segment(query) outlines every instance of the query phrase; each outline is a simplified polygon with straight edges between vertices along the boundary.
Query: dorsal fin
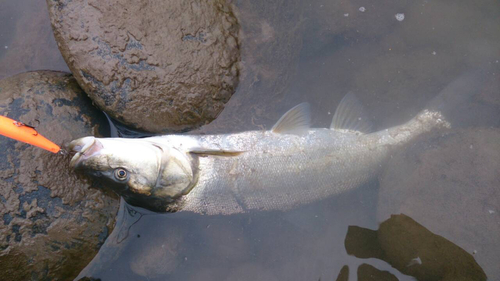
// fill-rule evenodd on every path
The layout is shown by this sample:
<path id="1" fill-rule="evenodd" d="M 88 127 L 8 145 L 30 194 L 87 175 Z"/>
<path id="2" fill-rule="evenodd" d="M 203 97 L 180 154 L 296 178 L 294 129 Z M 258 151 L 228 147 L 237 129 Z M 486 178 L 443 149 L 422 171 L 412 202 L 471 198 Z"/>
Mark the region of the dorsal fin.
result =
<path id="1" fill-rule="evenodd" d="M 332 129 L 342 129 L 347 130 L 358 131 L 364 133 L 369 133 L 373 131 L 373 126 L 363 106 L 356 96 L 352 93 L 348 93 L 341 101 L 336 110 L 330 127 Z"/>
<path id="2" fill-rule="evenodd" d="M 308 103 L 301 103 L 288 111 L 284 114 L 272 128 L 271 131 L 275 133 L 286 134 L 300 134 L 306 132 L 310 127 L 310 109 Z"/>

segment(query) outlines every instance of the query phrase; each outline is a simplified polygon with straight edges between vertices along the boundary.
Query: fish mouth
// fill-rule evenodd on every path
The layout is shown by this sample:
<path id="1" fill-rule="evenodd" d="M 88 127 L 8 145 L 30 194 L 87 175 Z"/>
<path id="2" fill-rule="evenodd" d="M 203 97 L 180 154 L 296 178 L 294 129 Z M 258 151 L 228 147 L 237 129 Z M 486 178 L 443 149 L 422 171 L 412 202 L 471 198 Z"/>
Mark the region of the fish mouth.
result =
<path id="1" fill-rule="evenodd" d="M 102 143 L 98 141 L 95 137 L 86 137 L 71 141 L 68 145 L 68 148 L 71 153 L 75 153 L 70 162 L 70 168 L 77 169 L 82 162 L 87 159 L 99 153 L 103 147 Z"/>

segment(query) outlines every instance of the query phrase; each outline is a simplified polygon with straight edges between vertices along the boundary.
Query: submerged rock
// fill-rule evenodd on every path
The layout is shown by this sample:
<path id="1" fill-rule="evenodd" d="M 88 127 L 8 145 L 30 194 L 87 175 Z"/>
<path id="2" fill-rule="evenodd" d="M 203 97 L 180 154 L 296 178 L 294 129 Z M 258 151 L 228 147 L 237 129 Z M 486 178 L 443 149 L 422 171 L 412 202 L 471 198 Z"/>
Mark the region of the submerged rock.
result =
<path id="1" fill-rule="evenodd" d="M 438 134 L 416 142 L 406 150 L 394 155 L 380 179 L 380 186 L 378 212 L 378 219 L 382 221 L 394 214 L 404 213 L 426 226 L 429 230 L 450 240 L 474 256 L 478 263 L 485 271 L 488 279 L 495 280 L 500 279 L 500 269 L 497 264 L 500 258 L 500 199 L 498 195 L 500 190 L 500 174 L 497 170 L 500 166 L 500 131 L 496 129 L 465 129 L 454 130 L 444 134 Z"/>
<path id="2" fill-rule="evenodd" d="M 90 185 L 77 177 L 69 168 L 69 157 L 51 153 L 35 147 L 0 136 L 0 217 L 3 221 L 0 225 L 0 269 L 3 276 L 9 276 L 9 280 L 68 280 L 75 277 L 95 255 L 113 226 L 118 204 L 117 200 L 104 194 L 100 190 L 89 189 Z M 103 129 L 102 124 L 106 124 L 101 113 L 92 106 L 91 102 L 70 74 L 60 72 L 40 71 L 20 74 L 0 81 L 0 114 L 36 127 L 38 132 L 58 144 L 63 144 L 73 139 L 89 135 L 102 135 Z"/>
<path id="3" fill-rule="evenodd" d="M 414 276 L 418 280 L 486 280 L 486 276 L 483 270 L 474 259 L 472 255 L 448 240 L 433 233 L 409 217 L 403 214 L 393 215 L 388 219 L 380 224 L 379 231 L 372 230 L 356 226 L 349 226 L 345 241 L 345 247 L 348 254 L 364 259 L 375 258 L 385 261 L 400 272 L 410 276 Z M 398 280 L 394 275 L 386 271 L 381 271 L 367 264 L 358 267 L 358 280 Z"/>
<path id="4" fill-rule="evenodd" d="M 337 278 L 336 281 L 348 281 L 349 279 L 349 267 L 346 265 L 344 265 L 341 269 Z"/>
<path id="5" fill-rule="evenodd" d="M 382 271 L 368 264 L 363 264 L 358 267 L 357 273 L 358 277 L 358 281 L 398 281 L 398 278 L 394 276 L 394 275 L 387 271 Z"/>
<path id="6" fill-rule="evenodd" d="M 99 107 L 121 122 L 137 129 L 153 132 L 182 131 L 198 127 L 215 119 L 235 90 L 238 83 L 238 69 L 239 53 L 238 38 L 239 26 L 230 5 L 224 0 L 204 1 L 197 0 L 181 1 L 163 1 L 157 2 L 122 0 L 96 1 L 47 0 L 51 20 L 55 36 L 62 54 L 78 82 Z"/>

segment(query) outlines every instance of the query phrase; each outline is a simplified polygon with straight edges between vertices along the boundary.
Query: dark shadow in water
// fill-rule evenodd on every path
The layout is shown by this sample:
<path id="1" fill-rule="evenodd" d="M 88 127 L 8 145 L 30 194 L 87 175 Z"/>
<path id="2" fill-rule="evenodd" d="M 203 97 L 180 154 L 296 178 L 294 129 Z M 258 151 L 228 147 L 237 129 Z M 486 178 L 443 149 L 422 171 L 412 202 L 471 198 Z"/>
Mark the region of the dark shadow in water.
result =
<path id="1" fill-rule="evenodd" d="M 110 137 L 114 137 L 114 138 L 118 137 L 127 138 L 138 138 L 154 136 L 154 134 L 140 131 L 132 129 L 112 118 L 107 114 L 103 112 L 105 115 L 107 119 L 110 129 Z"/>
<path id="2" fill-rule="evenodd" d="M 130 233 L 130 229 L 143 217 L 143 214 L 138 212 L 132 208 L 121 198 L 119 210 L 117 216 L 117 222 L 113 232 L 111 234 L 106 240 L 105 244 L 101 247 L 100 252 L 83 271 L 82 271 L 77 279 L 88 274 L 90 272 L 97 272 L 102 271 L 109 267 L 115 260 L 119 258 L 122 252 L 126 247 L 128 243 L 130 243 L 131 239 L 127 239 Z"/>
<path id="3" fill-rule="evenodd" d="M 350 267 L 360 263 L 347 255 L 343 243 L 349 225 L 362 225 L 368 227 L 375 227 L 375 209 L 377 185 L 369 184 L 355 191 L 286 212 L 259 212 L 229 216 L 204 216 L 185 212 L 158 214 L 139 208 L 130 206 L 122 200 L 116 226 L 94 259 L 80 274 L 76 280 L 85 277 L 108 280 L 315 280 L 332 280 L 346 262 Z"/>
<path id="4" fill-rule="evenodd" d="M 392 215 L 392 217 L 380 224 L 379 230 L 372 230 L 356 226 L 349 226 L 345 241 L 345 247 L 348 254 L 363 259 L 373 258 L 383 260 L 404 274 L 412 276 L 420 280 L 432 281 L 436 280 L 487 280 L 486 275 L 481 267 L 477 263 L 472 255 L 443 237 L 433 233 L 406 215 Z M 386 271 L 381 271 L 366 264 L 362 264 L 358 269 L 358 280 L 398 280 L 395 276 Z M 342 269 L 337 280 L 348 280 L 348 269 Z"/>

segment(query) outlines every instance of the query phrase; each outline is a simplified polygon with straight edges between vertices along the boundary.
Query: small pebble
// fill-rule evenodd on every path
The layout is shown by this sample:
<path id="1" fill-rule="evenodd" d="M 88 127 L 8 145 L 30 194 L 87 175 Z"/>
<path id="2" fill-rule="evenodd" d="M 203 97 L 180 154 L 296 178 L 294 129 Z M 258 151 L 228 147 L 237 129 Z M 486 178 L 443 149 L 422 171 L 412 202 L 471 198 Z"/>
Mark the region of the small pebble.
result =
<path id="1" fill-rule="evenodd" d="M 432 55 L 436 55 L 437 54 L 435 50 L 434 52 L 433 50 Z"/>
<path id="2" fill-rule="evenodd" d="M 349 15 L 349 13 L 345 13 L 344 16 L 344 17 L 348 17 Z M 497 62 L 498 62 L 498 61 L 497 60 Z"/>
<path id="3" fill-rule="evenodd" d="M 4 46 L 5 49 L 9 49 L 8 48 L 7 44 L 6 46 Z"/>
<path id="4" fill-rule="evenodd" d="M 364 7 L 360 7 L 359 10 L 361 12 L 365 12 L 366 10 L 366 8 Z"/>

